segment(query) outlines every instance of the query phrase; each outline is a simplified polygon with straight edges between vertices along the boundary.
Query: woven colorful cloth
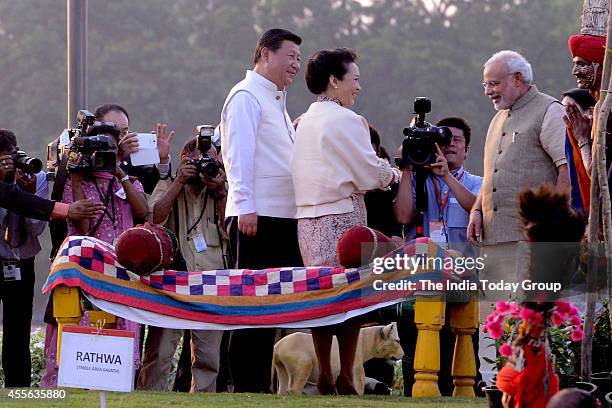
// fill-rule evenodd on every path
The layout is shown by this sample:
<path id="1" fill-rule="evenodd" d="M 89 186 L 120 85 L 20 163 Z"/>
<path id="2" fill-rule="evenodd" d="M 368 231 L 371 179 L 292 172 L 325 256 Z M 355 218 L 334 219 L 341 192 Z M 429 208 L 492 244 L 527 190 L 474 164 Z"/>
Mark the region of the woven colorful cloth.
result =
<path id="1" fill-rule="evenodd" d="M 400 301 L 412 295 L 415 290 L 375 290 L 373 285 L 377 279 L 381 283 L 416 282 L 419 290 L 419 281 L 442 282 L 450 278 L 451 270 L 424 264 L 415 269 L 393 269 L 380 274 L 373 273 L 373 265 L 350 269 L 326 267 L 292 267 L 257 270 L 239 269 L 203 271 L 196 272 L 165 270 L 141 277 L 131 273 L 119 264 L 112 246 L 91 237 L 69 236 L 62 244 L 43 289 L 44 294 L 61 284 L 71 287 L 77 287 L 96 298 L 177 318 L 209 323 L 257 326 L 303 321 L 361 309 L 392 301 Z M 402 256 L 446 259 L 458 256 L 448 253 L 427 238 L 420 238 L 390 253 L 386 257 Z"/>

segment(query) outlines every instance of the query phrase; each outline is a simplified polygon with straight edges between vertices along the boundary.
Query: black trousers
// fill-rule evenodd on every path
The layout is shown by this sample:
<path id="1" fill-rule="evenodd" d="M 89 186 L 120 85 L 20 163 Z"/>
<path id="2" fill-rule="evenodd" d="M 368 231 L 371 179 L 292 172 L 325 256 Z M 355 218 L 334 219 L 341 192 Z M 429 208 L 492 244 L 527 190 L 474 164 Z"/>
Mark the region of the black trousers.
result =
<path id="1" fill-rule="evenodd" d="M 0 300 L 3 306 L 2 365 L 5 377 L 5 387 L 30 387 L 31 381 L 30 335 L 35 281 L 34 264 L 34 257 L 20 261 L 21 281 L 4 281 L 4 274 L 0 270 Z"/>
<path id="2" fill-rule="evenodd" d="M 256 237 L 248 237 L 238 230 L 238 217 L 230 217 L 226 219 L 226 226 L 229 236 L 231 253 L 234 259 L 236 268 L 261 269 L 272 267 L 295 266 L 303 266 L 302 260 L 297 239 L 297 220 L 271 217 L 259 216 Z M 276 337 L 276 329 L 267 329 L 245 329 L 233 331 L 230 339 L 228 357 L 234 392 L 246 392 L 267 393 L 271 392 L 270 388 L 271 368 L 274 342 Z"/>

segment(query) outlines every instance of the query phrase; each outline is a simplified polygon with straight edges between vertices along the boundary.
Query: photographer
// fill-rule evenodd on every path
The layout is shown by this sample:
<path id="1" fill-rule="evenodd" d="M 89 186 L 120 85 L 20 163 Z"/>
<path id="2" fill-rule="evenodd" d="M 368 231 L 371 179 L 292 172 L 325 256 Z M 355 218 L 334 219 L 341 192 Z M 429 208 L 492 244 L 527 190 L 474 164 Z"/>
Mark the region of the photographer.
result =
<path id="1" fill-rule="evenodd" d="M 201 165 L 202 155 L 195 139 L 186 143 L 181 152 L 181 163 L 176 177 L 173 181 L 163 180 L 158 183 L 150 199 L 151 217 L 154 224 L 162 223 L 175 232 L 179 242 L 179 248 L 185 260 L 185 267 L 190 271 L 222 269 L 228 267 L 224 261 L 223 249 L 227 247 L 227 239 L 223 231 L 223 212 L 227 195 L 225 174 L 219 169 L 214 177 L 207 176 Z M 138 382 L 138 389 L 164 390 L 178 342 L 183 334 L 183 330 L 161 328 L 149 326 L 142 366 Z M 192 372 L 191 392 L 215 392 L 220 363 L 220 349 L 223 332 L 215 330 L 191 330 Z M 207 153 L 216 160 L 216 150 L 212 147 Z"/>
<path id="2" fill-rule="evenodd" d="M 429 165 L 424 166 L 427 170 L 425 182 L 427 206 L 423 221 L 423 235 L 431 238 L 440 246 L 457 250 L 467 256 L 474 256 L 473 249 L 468 242 L 466 236 L 470 210 L 480 190 L 482 178 L 466 171 L 462 166 L 468 154 L 471 132 L 471 128 L 463 118 L 449 117 L 438 122 L 436 126 L 447 126 L 453 135 L 449 144 L 441 146 L 436 145 L 436 161 Z M 412 166 L 405 166 L 394 206 L 396 218 L 402 224 L 408 224 L 406 241 L 416 239 L 416 192 L 417 188 Z M 409 317 L 398 320 L 398 328 L 402 348 L 406 352 L 402 366 L 404 381 L 404 394 L 410 397 L 414 380 L 414 353 L 417 336 L 417 330 L 413 320 Z M 454 336 L 447 322 L 440 332 L 441 355 L 445 357 L 440 360 L 439 385 L 442 396 L 450 396 L 453 391 L 452 378 L 450 374 L 454 341 Z M 473 337 L 477 362 L 478 332 Z M 401 146 L 398 157 L 402 157 Z"/>
<path id="3" fill-rule="evenodd" d="M 93 218 L 98 216 L 104 212 L 104 207 L 100 202 L 89 200 L 81 200 L 68 204 L 52 201 L 22 190 L 17 185 L 1 181 L 6 179 L 7 175 L 12 174 L 16 168 L 11 154 L 0 154 L 0 208 L 8 210 L 19 215 L 45 221 L 49 220 L 66 219 L 76 220 L 86 218 Z M 10 130 L 0 129 L 0 135 L 8 132 L 12 134 Z"/>
<path id="4" fill-rule="evenodd" d="M 44 230 L 46 222 L 21 216 L 0 208 L 0 223 L 2 227 L 0 243 L 0 262 L 2 269 L 0 276 L 0 298 L 3 308 L 2 366 L 4 371 L 6 387 L 30 387 L 31 380 L 30 334 L 35 281 L 34 258 L 41 248 L 37 238 Z M 46 178 L 44 173 L 39 177 L 20 164 L 15 168 L 11 166 L 11 172 L 0 172 L 0 180 L 37 196 L 46 198 L 48 192 Z M 16 158 L 17 142 L 14 133 L 8 130 L 0 129 L 0 155 L 4 160 Z"/>
<path id="5" fill-rule="evenodd" d="M 80 136 L 83 147 L 92 144 L 86 141 L 94 136 L 103 138 L 97 144 L 104 144 L 104 153 L 111 153 L 101 157 L 105 160 L 113 160 L 113 162 L 105 162 L 104 167 L 115 168 L 112 172 L 93 169 L 97 164 L 93 156 L 102 152 L 96 150 L 93 154 L 81 152 L 77 147 L 72 158 L 68 160 L 68 167 L 71 179 L 66 182 L 62 202 L 70 203 L 83 199 L 98 200 L 103 203 L 104 213 L 92 220 L 77 220 L 68 222 L 68 235 L 86 235 L 113 244 L 122 232 L 134 226 L 134 218 L 145 219 L 149 212 L 142 185 L 139 181 L 131 179 L 121 168 L 117 156 L 117 145 L 120 132 L 114 123 L 97 123 L 91 127 L 86 136 Z M 57 327 L 47 323 L 47 338 L 50 342 L 47 357 L 47 365 L 41 384 L 45 387 L 57 387 L 57 371 L 55 363 Z M 136 333 L 134 350 L 135 370 L 140 366 L 139 349 L 140 326 L 136 323 L 119 318 L 116 326 Z M 80 324 L 88 325 L 88 313 Z M 76 140 L 72 139 L 76 146 Z"/>
<path id="6" fill-rule="evenodd" d="M 444 146 L 436 146 L 436 162 L 425 166 L 428 171 L 426 180 L 427 201 L 428 205 L 424 218 L 424 235 L 429 237 L 440 245 L 463 252 L 469 249 L 466 236 L 469 212 L 478 194 L 482 181 L 482 177 L 471 174 L 462 167 L 467 156 L 469 148 L 471 129 L 464 119 L 457 117 L 449 117 L 438 122 L 436 126 L 445 126 L 449 128 L 452 134 L 451 142 Z M 394 208 L 397 220 L 402 224 L 408 225 L 407 240 L 413 240 L 416 236 L 415 213 L 416 187 L 412 166 L 406 166 L 403 170 L 403 174 Z"/>
<path id="7" fill-rule="evenodd" d="M 171 141 L 174 137 L 174 131 L 167 133 L 166 125 L 158 123 L 156 128 L 157 142 L 157 147 L 159 155 L 160 163 L 155 165 L 139 166 L 135 166 L 131 164 L 130 154 L 135 153 L 139 148 L 137 133 L 130 132 L 129 127 L 129 116 L 125 108 L 116 104 L 105 104 L 97 107 L 94 113 L 96 121 L 105 122 L 112 122 L 120 129 L 120 135 L 118 145 L 118 153 L 122 169 L 130 176 L 135 177 L 142 183 L 144 190 L 147 194 L 151 194 L 156 185 L 159 180 L 168 178 L 171 170 L 169 150 Z"/>

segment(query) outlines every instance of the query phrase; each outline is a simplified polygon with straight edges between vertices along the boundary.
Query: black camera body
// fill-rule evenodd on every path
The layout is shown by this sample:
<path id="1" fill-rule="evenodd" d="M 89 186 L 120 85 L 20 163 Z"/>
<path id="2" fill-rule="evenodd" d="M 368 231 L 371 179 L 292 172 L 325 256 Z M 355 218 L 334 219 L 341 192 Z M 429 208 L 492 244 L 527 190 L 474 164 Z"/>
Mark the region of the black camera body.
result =
<path id="1" fill-rule="evenodd" d="M 82 136 L 86 135 L 88 130 L 95 122 L 95 115 L 88 111 L 83 109 L 78 111 L 77 115 L 76 126 L 73 128 L 65 130 L 60 137 L 56 138 L 47 145 L 47 179 L 54 182 L 59 172 L 66 170 L 66 163 L 61 164 L 62 160 L 65 162 L 72 146 L 71 141 L 76 137 Z"/>
<path id="2" fill-rule="evenodd" d="M 214 159 L 207 155 L 205 155 L 199 159 L 192 159 L 188 160 L 188 164 L 194 165 L 196 168 L 196 172 L 205 176 L 209 178 L 214 178 L 218 175 L 219 171 L 219 166 L 218 162 Z"/>
<path id="3" fill-rule="evenodd" d="M 196 128 L 196 137 L 197 147 L 202 156 L 200 159 L 191 159 L 188 163 L 195 166 L 198 174 L 201 174 L 209 178 L 214 178 L 218 175 L 220 167 L 218 161 L 211 157 L 207 152 L 212 148 L 212 138 L 214 134 L 214 126 L 208 125 L 198 125 Z"/>
<path id="4" fill-rule="evenodd" d="M 404 136 L 406 136 L 402 143 L 402 158 L 396 161 L 399 167 L 405 167 L 406 165 L 423 166 L 436 162 L 436 143 L 440 146 L 451 144 L 452 134 L 448 127 L 436 127 L 425 121 L 425 114 L 431 112 L 431 101 L 425 97 L 416 97 L 414 103 L 414 110 L 415 116 L 413 124 L 409 127 L 403 129 Z"/>
<path id="5" fill-rule="evenodd" d="M 67 165 L 69 172 L 91 171 L 114 172 L 116 167 L 118 148 L 116 142 L 120 134 L 119 130 L 114 124 L 95 122 L 88 127 L 86 134 L 72 137 L 69 149 L 68 157 L 74 159 L 78 156 L 79 160 L 69 160 Z"/>
<path id="6" fill-rule="evenodd" d="M 23 172 L 32 175 L 36 174 L 42 170 L 42 161 L 37 158 L 30 157 L 23 151 L 17 151 L 12 153 L 11 157 L 13 161 L 15 168 L 19 169 Z"/>

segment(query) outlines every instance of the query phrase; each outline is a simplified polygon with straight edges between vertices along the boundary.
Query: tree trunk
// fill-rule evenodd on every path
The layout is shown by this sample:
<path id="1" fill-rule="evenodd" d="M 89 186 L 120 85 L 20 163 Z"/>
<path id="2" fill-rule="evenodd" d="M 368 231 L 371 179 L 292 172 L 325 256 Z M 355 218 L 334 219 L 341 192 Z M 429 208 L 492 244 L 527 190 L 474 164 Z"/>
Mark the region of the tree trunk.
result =
<path id="1" fill-rule="evenodd" d="M 592 129 L 594 137 L 594 149 L 591 170 L 590 208 L 588 233 L 589 251 L 598 255 L 589 257 L 589 265 L 587 271 L 587 284 L 586 307 L 584 323 L 584 338 L 582 342 L 581 367 L 581 376 L 584 381 L 590 381 L 592 365 L 592 344 L 595 307 L 597 296 L 596 290 L 597 262 L 600 258 L 599 243 L 599 227 L 601 222 L 603 226 L 607 273 L 609 286 L 612 268 L 612 264 L 606 260 L 612 255 L 612 235 L 611 206 L 607 180 L 605 149 L 607 121 L 612 105 L 612 99 L 607 91 L 612 85 L 610 81 L 610 71 L 611 65 L 610 54 L 606 52 L 604 60 L 602 75 L 602 89 L 600 93 L 600 97 L 595 109 L 594 128 Z M 612 22 L 608 17 L 607 26 L 607 38 L 612 38 Z M 583 27 L 587 16 L 587 2 L 585 1 L 583 12 Z M 603 0 L 590 0 L 589 4 L 603 3 Z M 596 4 L 601 8 L 603 4 Z M 607 290 L 610 294 L 610 285 Z"/>

